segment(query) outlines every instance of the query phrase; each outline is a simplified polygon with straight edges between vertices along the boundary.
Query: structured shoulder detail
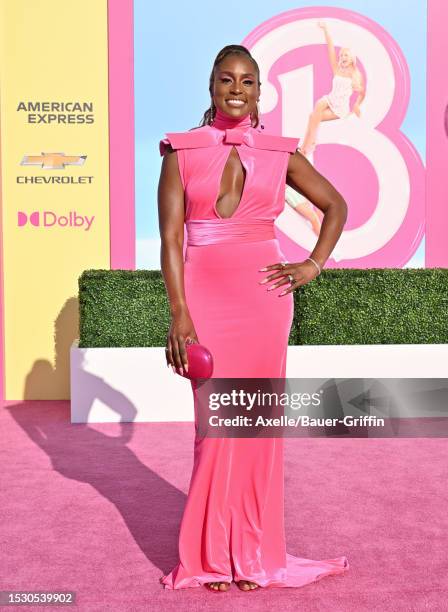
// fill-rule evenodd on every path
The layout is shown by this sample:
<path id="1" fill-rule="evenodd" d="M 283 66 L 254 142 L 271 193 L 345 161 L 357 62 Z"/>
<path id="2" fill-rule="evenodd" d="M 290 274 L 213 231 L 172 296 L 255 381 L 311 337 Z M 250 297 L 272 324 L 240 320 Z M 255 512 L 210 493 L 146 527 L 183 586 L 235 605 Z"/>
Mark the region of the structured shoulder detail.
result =
<path id="1" fill-rule="evenodd" d="M 165 139 L 161 140 L 159 145 L 160 153 L 163 156 L 169 144 L 174 150 L 183 149 L 191 149 L 212 147 L 222 143 L 226 145 L 239 145 L 244 143 L 248 146 L 256 149 L 276 151 L 281 151 L 293 153 L 297 150 L 299 139 L 261 133 L 252 128 L 244 130 L 240 128 L 234 128 L 222 130 L 208 126 L 205 126 L 186 132 L 167 133 Z"/>
<path id="2" fill-rule="evenodd" d="M 251 141 L 250 146 L 253 146 L 254 148 L 277 151 L 283 151 L 293 153 L 297 150 L 299 142 L 299 138 L 288 137 L 266 134 L 255 131 L 251 132 Z"/>
<path id="3" fill-rule="evenodd" d="M 160 141 L 159 147 L 161 156 L 163 156 L 169 144 L 174 150 L 183 149 L 190 149 L 214 146 L 217 144 L 217 140 L 214 134 L 209 129 L 199 128 L 186 132 L 166 133 L 166 138 Z"/>

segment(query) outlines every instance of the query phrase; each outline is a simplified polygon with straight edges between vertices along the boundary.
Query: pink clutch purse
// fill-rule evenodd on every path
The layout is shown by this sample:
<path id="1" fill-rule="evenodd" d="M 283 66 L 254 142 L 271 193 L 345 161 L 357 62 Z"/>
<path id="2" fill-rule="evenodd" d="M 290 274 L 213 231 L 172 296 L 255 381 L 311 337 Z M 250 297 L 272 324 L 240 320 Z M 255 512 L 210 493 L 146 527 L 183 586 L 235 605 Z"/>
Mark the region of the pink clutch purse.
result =
<path id="1" fill-rule="evenodd" d="M 190 343 L 186 342 L 186 347 L 188 363 L 188 373 L 183 368 L 183 375 L 176 368 L 176 373 L 177 373 L 188 379 L 195 379 L 200 378 L 207 379 L 211 377 L 213 372 L 213 358 L 211 352 L 203 345 L 199 343 Z"/>

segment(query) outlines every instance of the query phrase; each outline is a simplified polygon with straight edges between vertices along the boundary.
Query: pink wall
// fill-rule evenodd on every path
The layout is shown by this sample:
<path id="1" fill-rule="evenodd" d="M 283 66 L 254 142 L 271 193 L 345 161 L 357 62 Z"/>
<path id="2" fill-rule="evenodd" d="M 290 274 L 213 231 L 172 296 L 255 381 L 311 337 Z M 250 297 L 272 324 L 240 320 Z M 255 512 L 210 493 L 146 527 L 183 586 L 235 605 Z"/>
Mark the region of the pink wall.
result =
<path id="1" fill-rule="evenodd" d="M 5 394 L 5 387 L 4 348 L 5 344 L 4 339 L 4 296 L 3 267 L 3 229 L 2 225 L 3 215 L 3 204 L 2 173 L 2 169 L 1 146 L 0 147 L 0 401 L 3 401 Z M 1 124 L 0 126 L 0 144 L 1 142 Z"/>
<path id="2" fill-rule="evenodd" d="M 425 263 L 426 267 L 448 267 L 448 160 L 448 116 L 447 112 L 448 98 L 448 80 L 446 68 L 446 59 L 448 55 L 448 39 L 447 34 L 448 12 L 448 3 L 444 0 L 428 0 L 427 97 L 427 139 L 426 206 L 426 242 Z"/>
<path id="3" fill-rule="evenodd" d="M 134 144 L 134 86 L 133 47 L 134 43 L 133 26 L 133 0 L 108 0 L 109 74 L 109 135 L 110 167 L 110 269 L 135 269 L 135 231 Z"/>
<path id="4" fill-rule="evenodd" d="M 108 38 L 109 60 L 109 136 L 110 158 L 110 269 L 135 269 L 135 219 L 134 164 L 134 130 L 133 33 L 133 0 L 108 0 Z M 0 402 L 5 400 L 4 335 L 4 301 L 2 229 L 1 157 L 0 160 Z"/>

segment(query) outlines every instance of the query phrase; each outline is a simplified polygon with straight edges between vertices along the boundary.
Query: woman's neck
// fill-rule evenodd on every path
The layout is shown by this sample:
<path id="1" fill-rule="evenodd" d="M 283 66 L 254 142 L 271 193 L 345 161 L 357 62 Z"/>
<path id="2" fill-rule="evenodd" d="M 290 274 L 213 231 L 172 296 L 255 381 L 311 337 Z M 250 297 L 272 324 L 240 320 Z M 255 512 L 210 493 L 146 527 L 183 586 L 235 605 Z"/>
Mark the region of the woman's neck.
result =
<path id="1" fill-rule="evenodd" d="M 222 111 L 217 107 L 215 117 L 211 125 L 219 129 L 244 128 L 250 127 L 252 126 L 250 113 L 240 117 L 232 117 Z"/>

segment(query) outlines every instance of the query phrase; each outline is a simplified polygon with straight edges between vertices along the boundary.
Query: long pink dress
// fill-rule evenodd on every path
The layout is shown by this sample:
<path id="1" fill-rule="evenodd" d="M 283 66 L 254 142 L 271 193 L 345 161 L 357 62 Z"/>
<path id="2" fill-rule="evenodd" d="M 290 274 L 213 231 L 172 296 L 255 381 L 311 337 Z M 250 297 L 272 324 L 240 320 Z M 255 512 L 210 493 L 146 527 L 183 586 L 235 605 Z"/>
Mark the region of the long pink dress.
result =
<path id="1" fill-rule="evenodd" d="M 289 156 L 297 149 L 297 139 L 268 135 L 251 127 L 249 115 L 236 121 L 219 111 L 213 125 L 182 133 L 170 133 L 160 144 L 162 155 L 168 142 L 177 152 L 180 174 L 185 193 L 187 240 L 184 265 L 184 281 L 187 304 L 200 342 L 209 348 L 214 357 L 214 378 L 285 378 L 288 339 L 293 315 L 293 293 L 277 297 L 288 285 L 269 291 L 258 282 L 269 274 L 258 271 L 267 265 L 285 260 L 274 233 L 274 221 L 284 208 L 285 184 Z M 171 572 L 159 579 L 166 589 L 176 589 L 200 586 L 207 582 L 248 579 L 263 587 L 299 587 L 328 575 L 344 573 L 349 567 L 346 557 L 318 561 L 296 557 L 286 553 L 284 527 L 283 438 L 199 438 L 196 431 L 194 447 L 194 464 L 179 536 L 179 562 Z M 222 174 L 233 145 L 245 170 L 245 182 L 239 205 L 231 218 L 221 218 L 216 208 Z M 195 395 L 195 418 L 197 423 L 197 404 Z"/>

